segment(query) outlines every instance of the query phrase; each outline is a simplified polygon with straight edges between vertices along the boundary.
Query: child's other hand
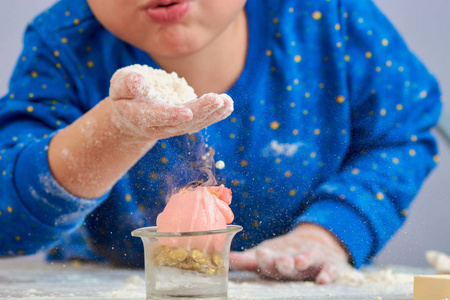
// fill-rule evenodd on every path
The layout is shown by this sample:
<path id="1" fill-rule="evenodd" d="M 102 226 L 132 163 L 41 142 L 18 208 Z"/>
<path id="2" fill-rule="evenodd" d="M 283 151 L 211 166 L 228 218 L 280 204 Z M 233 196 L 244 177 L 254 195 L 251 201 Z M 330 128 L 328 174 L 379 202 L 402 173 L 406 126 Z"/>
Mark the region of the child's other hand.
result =
<path id="1" fill-rule="evenodd" d="M 348 255 L 338 242 L 334 236 L 326 230 L 314 224 L 301 224 L 291 232 L 282 236 L 265 241 L 254 248 L 243 252 L 230 252 L 230 267 L 235 270 L 255 271 L 263 277 L 281 280 L 314 280 L 319 284 L 325 284 L 330 283 L 337 279 L 342 273 L 352 267 L 348 263 Z"/>
<path id="2" fill-rule="evenodd" d="M 110 96 L 105 100 L 110 101 L 112 109 L 111 119 L 116 127 L 125 134 L 147 139 L 156 140 L 168 138 L 173 136 L 196 132 L 229 116 L 233 110 L 233 100 L 226 94 L 216 94 L 212 93 L 206 94 L 195 100 L 181 104 L 172 104 L 159 101 L 154 101 L 144 98 L 145 92 L 144 79 L 141 74 L 134 72 L 129 72 L 117 71 L 111 81 Z"/>

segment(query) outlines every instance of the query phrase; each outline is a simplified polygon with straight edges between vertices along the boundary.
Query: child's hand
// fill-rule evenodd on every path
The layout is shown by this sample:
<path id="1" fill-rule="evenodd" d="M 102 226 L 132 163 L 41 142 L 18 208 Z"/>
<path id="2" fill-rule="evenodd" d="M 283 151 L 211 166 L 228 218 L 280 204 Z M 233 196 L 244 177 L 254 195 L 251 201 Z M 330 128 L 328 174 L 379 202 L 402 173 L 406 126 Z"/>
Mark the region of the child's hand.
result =
<path id="1" fill-rule="evenodd" d="M 237 270 L 255 271 L 264 277 L 281 280 L 314 280 L 319 284 L 325 284 L 333 282 L 341 274 L 350 268 L 348 261 L 348 255 L 333 236 L 326 230 L 316 225 L 310 224 L 301 224 L 291 232 L 285 235 L 269 240 L 264 241 L 256 247 L 243 252 L 230 252 L 230 268 Z"/>
<path id="2" fill-rule="evenodd" d="M 195 100 L 181 104 L 172 104 L 159 101 L 154 101 L 147 99 L 142 95 L 146 94 L 144 83 L 144 79 L 141 74 L 134 72 L 129 72 L 118 70 L 111 80 L 110 97 L 107 99 L 111 102 L 112 110 L 112 114 L 111 119 L 115 125 L 122 133 L 153 140 L 157 140 L 187 133 L 194 133 L 229 116 L 233 110 L 233 101 L 227 94 L 220 94 L 222 95 L 212 93 L 206 94 Z"/>

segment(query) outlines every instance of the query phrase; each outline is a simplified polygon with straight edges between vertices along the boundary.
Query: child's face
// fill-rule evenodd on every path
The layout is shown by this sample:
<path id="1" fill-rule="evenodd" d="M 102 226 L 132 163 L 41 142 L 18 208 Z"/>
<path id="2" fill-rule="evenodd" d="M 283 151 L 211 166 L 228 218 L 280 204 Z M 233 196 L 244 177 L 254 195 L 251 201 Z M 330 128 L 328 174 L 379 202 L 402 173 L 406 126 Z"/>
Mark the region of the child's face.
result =
<path id="1" fill-rule="evenodd" d="M 178 57 L 194 53 L 207 45 L 229 27 L 240 13 L 244 13 L 244 7 L 246 0 L 88 0 L 89 5 L 98 20 L 112 33 L 119 38 L 141 49 L 154 57 Z"/>

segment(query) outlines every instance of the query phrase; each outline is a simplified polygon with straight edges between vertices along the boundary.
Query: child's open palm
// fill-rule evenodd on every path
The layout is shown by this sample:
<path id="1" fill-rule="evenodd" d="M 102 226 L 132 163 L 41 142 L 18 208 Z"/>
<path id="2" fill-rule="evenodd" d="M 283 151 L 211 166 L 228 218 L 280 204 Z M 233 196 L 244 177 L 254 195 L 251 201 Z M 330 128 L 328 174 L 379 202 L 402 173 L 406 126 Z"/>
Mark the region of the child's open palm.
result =
<path id="1" fill-rule="evenodd" d="M 233 110 L 233 101 L 227 94 L 221 94 L 209 93 L 191 101 L 180 104 L 173 104 L 162 101 L 149 99 L 146 96 L 146 90 L 145 81 L 142 74 L 126 69 L 119 69 L 111 79 L 110 96 L 113 112 L 111 117 L 115 125 L 120 129 L 122 133 L 140 136 L 154 140 L 157 140 L 187 133 L 194 133 L 229 116 Z"/>

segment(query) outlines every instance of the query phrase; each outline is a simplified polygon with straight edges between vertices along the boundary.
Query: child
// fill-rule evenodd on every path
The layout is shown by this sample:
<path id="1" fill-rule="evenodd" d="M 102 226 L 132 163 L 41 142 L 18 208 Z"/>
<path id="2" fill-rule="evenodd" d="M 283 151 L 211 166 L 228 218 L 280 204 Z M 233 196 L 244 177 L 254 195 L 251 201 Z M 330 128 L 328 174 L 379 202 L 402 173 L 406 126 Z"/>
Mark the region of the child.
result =
<path id="1" fill-rule="evenodd" d="M 130 236 L 131 229 L 155 224 L 156 217 L 163 209 L 169 182 L 175 179 L 192 180 L 180 163 L 195 167 L 197 154 L 189 152 L 205 138 L 208 154 L 225 162 L 225 168 L 215 171 L 218 181 L 232 188 L 235 223 L 245 227 L 232 244 L 231 267 L 240 270 L 251 270 L 274 279 L 314 280 L 318 283 L 331 283 L 350 263 L 357 268 L 370 262 L 403 223 L 408 213 L 408 207 L 437 160 L 435 140 L 429 131 L 437 122 L 441 107 L 437 82 L 409 51 L 393 27 L 369 0 L 265 1 L 156 0 L 139 2 L 99 0 L 63 0 L 31 22 L 25 35 L 24 49 L 10 82 L 10 91 L 0 102 L 0 226 L 0 256 L 27 254 L 51 248 L 48 259 L 82 259 L 102 261 L 127 266 L 143 265 L 141 241 Z M 129 89 L 128 81 L 139 87 L 139 78 L 123 73 L 109 84 L 115 70 L 133 64 L 143 64 L 177 73 L 193 87 L 198 95 L 213 93 L 199 98 L 195 105 L 160 105 L 136 101 L 140 96 Z M 152 115 L 150 122 L 142 124 L 140 117 Z"/>

